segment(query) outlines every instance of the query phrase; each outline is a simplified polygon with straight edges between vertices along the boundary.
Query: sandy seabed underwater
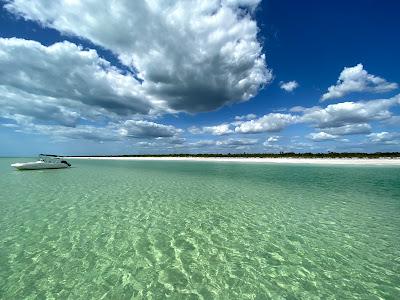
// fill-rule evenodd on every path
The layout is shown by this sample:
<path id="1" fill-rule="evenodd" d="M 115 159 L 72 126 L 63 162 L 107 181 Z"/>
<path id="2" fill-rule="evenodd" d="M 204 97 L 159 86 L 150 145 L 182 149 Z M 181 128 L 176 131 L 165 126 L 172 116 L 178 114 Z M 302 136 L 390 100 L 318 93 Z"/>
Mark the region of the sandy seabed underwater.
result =
<path id="1" fill-rule="evenodd" d="M 68 298 L 75 299 L 128 299 L 135 298 L 162 299 L 168 297 L 175 299 L 347 299 L 400 299 L 400 168 L 387 166 L 334 166 L 168 161 L 114 161 L 76 160 L 71 169 L 32 171 L 14 171 L 9 164 L 25 159 L 0 158 L 0 299 Z"/>

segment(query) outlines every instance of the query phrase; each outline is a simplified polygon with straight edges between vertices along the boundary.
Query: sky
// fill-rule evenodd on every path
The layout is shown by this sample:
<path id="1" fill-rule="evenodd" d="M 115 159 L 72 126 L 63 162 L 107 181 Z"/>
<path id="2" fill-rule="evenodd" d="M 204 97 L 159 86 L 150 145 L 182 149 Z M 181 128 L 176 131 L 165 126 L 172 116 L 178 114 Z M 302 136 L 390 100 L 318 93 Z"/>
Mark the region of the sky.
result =
<path id="1" fill-rule="evenodd" d="M 346 0 L 331 1 L 243 0 L 180 0 L 174 1 L 152 0 L 142 1 L 72 0 L 54 1 L 0 0 L 0 156 L 29 156 L 41 153 L 51 153 L 63 155 L 96 155 L 119 154 L 285 152 L 373 152 L 400 151 L 400 33 L 400 1 Z"/>

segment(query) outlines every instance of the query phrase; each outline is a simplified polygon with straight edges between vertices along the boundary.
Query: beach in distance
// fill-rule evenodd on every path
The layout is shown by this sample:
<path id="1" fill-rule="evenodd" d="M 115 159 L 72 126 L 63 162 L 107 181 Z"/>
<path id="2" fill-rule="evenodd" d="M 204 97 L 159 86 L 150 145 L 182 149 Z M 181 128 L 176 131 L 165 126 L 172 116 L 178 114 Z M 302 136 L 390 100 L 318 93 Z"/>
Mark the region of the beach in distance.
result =
<path id="1" fill-rule="evenodd" d="M 182 161 L 227 162 L 256 163 L 270 163 L 293 164 L 317 164 L 340 165 L 391 165 L 400 166 L 400 158 L 371 158 L 373 159 L 365 158 L 256 158 L 252 157 L 246 158 L 242 157 L 238 158 L 234 157 L 175 157 L 171 156 L 165 157 L 137 156 L 133 157 L 103 156 L 82 156 L 78 157 L 69 157 L 69 159 L 83 159 L 106 160 L 130 160 L 153 161 Z"/>

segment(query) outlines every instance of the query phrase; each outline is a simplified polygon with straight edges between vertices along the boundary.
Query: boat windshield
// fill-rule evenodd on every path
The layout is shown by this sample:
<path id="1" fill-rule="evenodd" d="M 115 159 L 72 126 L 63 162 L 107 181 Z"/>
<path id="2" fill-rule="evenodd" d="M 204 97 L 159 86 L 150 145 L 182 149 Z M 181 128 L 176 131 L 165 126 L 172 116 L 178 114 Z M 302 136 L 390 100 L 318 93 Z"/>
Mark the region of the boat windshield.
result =
<path id="1" fill-rule="evenodd" d="M 60 157 L 56 155 L 50 155 L 40 154 L 39 156 L 39 160 L 47 163 L 59 163 L 61 161 L 61 157 Z"/>

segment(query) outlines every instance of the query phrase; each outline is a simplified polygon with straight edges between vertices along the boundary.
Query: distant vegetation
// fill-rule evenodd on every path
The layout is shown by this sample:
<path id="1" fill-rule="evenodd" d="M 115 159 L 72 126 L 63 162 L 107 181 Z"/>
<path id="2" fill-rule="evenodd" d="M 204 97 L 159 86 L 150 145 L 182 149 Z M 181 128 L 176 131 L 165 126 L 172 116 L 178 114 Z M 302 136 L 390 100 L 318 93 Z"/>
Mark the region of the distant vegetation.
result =
<path id="1" fill-rule="evenodd" d="M 140 154 L 124 155 L 93 155 L 93 157 L 189 157 L 220 158 L 224 157 L 225 158 L 290 158 L 371 158 L 369 159 L 378 158 L 400 158 L 400 152 L 379 152 L 371 153 L 345 152 L 337 153 L 339 152 L 316 153 L 304 153 L 284 152 L 279 153 L 238 153 L 234 154 L 230 153 L 224 154 L 211 153 L 201 154 L 189 154 L 185 153 L 175 154 L 146 154 L 138 155 Z M 87 157 L 85 156 L 79 156 L 82 157 Z"/>

